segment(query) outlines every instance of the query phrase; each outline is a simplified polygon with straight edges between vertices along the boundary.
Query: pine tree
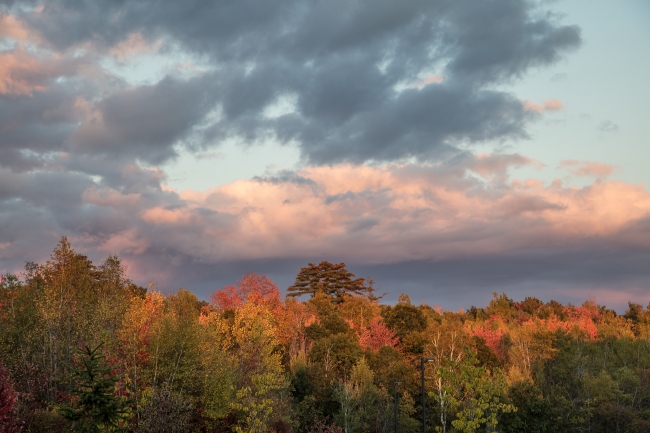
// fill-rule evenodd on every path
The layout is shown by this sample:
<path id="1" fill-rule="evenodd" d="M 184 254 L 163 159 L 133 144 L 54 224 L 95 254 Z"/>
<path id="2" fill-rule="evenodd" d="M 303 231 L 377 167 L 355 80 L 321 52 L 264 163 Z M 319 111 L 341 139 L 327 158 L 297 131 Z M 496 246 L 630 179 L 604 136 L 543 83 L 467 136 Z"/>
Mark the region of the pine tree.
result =
<path id="1" fill-rule="evenodd" d="M 310 262 L 307 267 L 303 267 L 298 274 L 293 285 L 287 289 L 287 296 L 292 297 L 296 297 L 307 294 L 314 296 L 317 292 L 321 292 L 333 298 L 336 303 L 342 303 L 345 295 L 357 295 L 364 294 L 372 299 L 376 299 L 373 295 L 374 289 L 372 286 L 372 281 L 367 281 L 363 278 L 355 278 L 354 274 L 347 270 L 345 263 L 333 264 L 323 260 L 318 266 Z"/>
<path id="2" fill-rule="evenodd" d="M 121 431 L 119 424 L 125 417 L 127 413 L 126 401 L 122 398 L 113 395 L 116 383 L 120 379 L 111 373 L 111 369 L 105 365 L 105 357 L 100 351 L 102 344 L 92 349 L 87 346 L 77 352 L 82 355 L 82 366 L 78 369 L 74 369 L 74 374 L 79 380 L 78 387 L 72 390 L 72 394 L 79 398 L 72 406 L 60 405 L 60 411 L 63 417 L 70 422 L 73 431 L 87 433 Z"/>

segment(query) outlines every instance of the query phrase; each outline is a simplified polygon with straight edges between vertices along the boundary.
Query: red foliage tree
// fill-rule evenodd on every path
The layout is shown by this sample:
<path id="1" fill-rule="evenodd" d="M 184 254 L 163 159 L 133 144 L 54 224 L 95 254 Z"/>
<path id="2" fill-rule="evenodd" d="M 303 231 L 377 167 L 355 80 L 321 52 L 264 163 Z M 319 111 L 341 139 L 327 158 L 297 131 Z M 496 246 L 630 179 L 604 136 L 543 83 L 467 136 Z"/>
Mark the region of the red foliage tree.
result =
<path id="1" fill-rule="evenodd" d="M 394 347 L 398 344 L 399 339 L 383 322 L 377 321 L 373 321 L 368 329 L 365 330 L 360 337 L 360 343 L 363 348 L 372 350 L 373 352 L 377 352 L 381 347 L 386 345 Z"/>
<path id="2" fill-rule="evenodd" d="M 482 338 L 487 346 L 498 356 L 502 359 L 506 358 L 507 354 L 501 344 L 503 337 L 508 331 L 504 328 L 499 326 L 499 323 L 503 323 L 503 319 L 499 316 L 494 315 L 484 322 L 482 326 L 473 329 L 471 335 Z"/>
<path id="3" fill-rule="evenodd" d="M 255 273 L 249 273 L 244 275 L 240 281 L 234 286 L 230 285 L 223 288 L 212 293 L 210 297 L 212 304 L 220 310 L 236 309 L 241 307 L 244 303 L 251 302 L 256 305 L 263 305 L 271 310 L 275 310 L 279 308 L 281 304 L 281 300 L 280 293 L 276 284 L 269 278 L 264 275 L 259 275 Z"/>
<path id="4" fill-rule="evenodd" d="M 13 388 L 13 384 L 9 376 L 9 372 L 2 362 L 0 360 L 0 432 L 7 433 L 16 433 L 20 432 L 21 428 L 17 421 L 16 408 L 17 397 Z"/>

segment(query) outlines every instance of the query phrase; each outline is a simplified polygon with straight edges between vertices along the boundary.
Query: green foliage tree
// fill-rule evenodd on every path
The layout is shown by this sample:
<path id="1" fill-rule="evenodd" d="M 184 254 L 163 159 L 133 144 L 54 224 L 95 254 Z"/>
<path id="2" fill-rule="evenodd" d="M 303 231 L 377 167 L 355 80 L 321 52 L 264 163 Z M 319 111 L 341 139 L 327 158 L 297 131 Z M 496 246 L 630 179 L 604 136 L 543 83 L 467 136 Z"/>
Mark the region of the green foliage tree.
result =
<path id="1" fill-rule="evenodd" d="M 358 362 L 353 366 L 349 380 L 344 380 L 338 383 L 333 396 L 340 406 L 336 419 L 345 433 L 368 431 L 372 425 L 372 421 L 376 418 L 376 405 L 379 394 L 378 389 L 373 382 L 373 373 L 366 362 L 364 358 L 360 358 Z"/>
<path id="2" fill-rule="evenodd" d="M 333 298 L 336 303 L 340 303 L 344 301 L 346 295 L 364 295 L 373 298 L 374 289 L 371 282 L 363 278 L 355 278 L 354 274 L 347 270 L 345 263 L 333 264 L 327 261 L 323 261 L 317 265 L 311 263 L 301 269 L 296 277 L 294 284 L 287 289 L 287 296 L 292 297 L 298 297 L 304 295 L 309 295 L 313 296 L 317 293 L 323 293 Z"/>
<path id="3" fill-rule="evenodd" d="M 100 352 L 101 344 L 93 349 L 86 347 L 78 352 L 81 356 L 81 367 L 72 371 L 78 382 L 71 392 L 77 398 L 71 405 L 61 404 L 60 412 L 64 418 L 70 422 L 70 426 L 74 431 L 86 433 L 122 431 L 120 424 L 128 415 L 127 403 L 124 398 L 114 395 L 115 385 L 119 379 L 111 373 L 111 368 L 105 365 L 105 356 Z"/>
<path id="4" fill-rule="evenodd" d="M 491 373 L 483 368 L 477 366 L 475 358 L 471 356 L 451 368 L 452 373 L 455 369 L 458 374 L 456 386 L 457 390 L 456 395 L 460 398 L 455 406 L 460 407 L 456 414 L 456 419 L 452 421 L 452 426 L 459 431 L 465 433 L 472 433 L 485 426 L 485 432 L 494 432 L 498 423 L 498 416 L 502 413 L 508 413 L 516 410 L 515 406 L 504 402 L 507 390 L 507 384 L 503 375 L 498 369 Z"/>
<path id="5" fill-rule="evenodd" d="M 376 384 L 381 388 L 388 390 L 392 387 L 394 382 L 404 382 L 400 389 L 406 389 L 416 393 L 419 391 L 419 370 L 416 378 L 415 374 L 416 372 L 407 358 L 396 348 L 389 346 L 383 346 L 376 353 L 368 350 L 364 354 L 374 374 Z"/>
<path id="6" fill-rule="evenodd" d="M 308 326 L 306 330 L 307 337 L 313 341 L 317 341 L 318 339 L 336 334 L 342 333 L 353 334 L 352 330 L 343 317 L 340 310 L 331 297 L 318 291 L 307 303 L 308 308 L 314 312 L 318 316 L 318 321 Z"/>
<path id="7" fill-rule="evenodd" d="M 404 433 L 414 433 L 420 430 L 420 422 L 415 417 L 416 412 L 415 403 L 415 399 L 408 393 L 404 393 L 399 403 L 398 412 L 398 423 L 400 430 Z"/>
<path id="8" fill-rule="evenodd" d="M 479 365 L 475 355 L 471 349 L 467 349 L 457 355 L 446 356 L 436 366 L 436 373 L 435 377 L 436 391 L 430 393 L 438 403 L 440 414 L 440 422 L 435 431 L 443 432 L 447 431 L 447 416 L 453 414 L 454 418 L 451 424 L 457 432 L 472 433 L 484 427 L 487 432 L 494 432 L 498 422 L 498 418 L 501 413 L 507 413 L 517 410 L 512 404 L 505 402 L 508 387 L 503 374 L 497 369 L 492 372 Z"/>
<path id="9" fill-rule="evenodd" d="M 312 370 L 304 358 L 299 357 L 292 363 L 291 368 L 292 373 L 290 387 L 293 399 L 292 410 L 292 417 L 294 420 L 296 430 L 301 433 L 305 433 L 312 430 L 315 420 L 321 420 L 323 412 L 316 399 L 317 390 L 315 386 L 315 382 L 312 376 Z"/>
<path id="10" fill-rule="evenodd" d="M 517 382 L 511 385 L 508 391 L 508 396 L 509 400 L 518 410 L 501 414 L 500 419 L 501 430 L 505 433 L 550 433 L 555 431 L 552 427 L 551 409 L 549 401 L 543 398 L 541 391 L 537 388 L 533 382 L 527 380 Z"/>
<path id="11" fill-rule="evenodd" d="M 313 346 L 309 354 L 309 359 L 318 369 L 322 371 L 321 377 L 326 380 L 331 380 L 342 379 L 349 375 L 353 367 L 362 355 L 362 351 L 360 345 L 351 335 L 340 333 L 319 339 Z"/>
<path id="12" fill-rule="evenodd" d="M 450 417 L 458 405 L 459 399 L 456 394 L 458 389 L 457 385 L 458 373 L 457 366 L 462 360 L 465 355 L 462 338 L 457 330 L 449 326 L 439 328 L 431 338 L 431 341 L 425 352 L 431 362 L 425 364 L 425 377 L 433 390 L 428 393 L 428 397 L 433 398 L 436 404 L 437 418 L 437 430 L 446 433 Z M 427 374 L 427 365 L 433 367 L 428 370 L 433 370 L 434 374 L 432 378 Z"/>
<path id="13" fill-rule="evenodd" d="M 427 321 L 425 316 L 422 311 L 412 304 L 408 295 L 403 294 L 399 296 L 398 303 L 393 307 L 385 306 L 382 310 L 381 314 L 387 326 L 392 330 L 403 340 L 411 333 L 421 331 L 425 329 L 427 325 Z"/>
<path id="14" fill-rule="evenodd" d="M 581 428 L 589 418 L 589 414 L 584 404 L 584 400 L 581 391 L 581 378 L 587 370 L 585 352 L 583 351 L 589 347 L 583 342 L 575 340 L 563 330 L 558 330 L 555 334 L 552 343 L 555 355 L 542 363 L 538 364 L 534 375 L 536 384 L 540 389 L 544 399 L 549 402 L 550 410 L 549 419 L 553 422 L 548 426 L 554 431 L 567 431 Z"/>

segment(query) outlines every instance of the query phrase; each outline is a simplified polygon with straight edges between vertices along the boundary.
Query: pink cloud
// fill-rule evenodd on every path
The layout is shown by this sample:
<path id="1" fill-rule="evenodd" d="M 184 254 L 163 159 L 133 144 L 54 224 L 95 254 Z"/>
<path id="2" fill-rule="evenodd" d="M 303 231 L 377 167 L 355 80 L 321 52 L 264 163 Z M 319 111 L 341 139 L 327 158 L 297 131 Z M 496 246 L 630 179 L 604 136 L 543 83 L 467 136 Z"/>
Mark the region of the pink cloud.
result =
<path id="1" fill-rule="evenodd" d="M 559 167 L 568 169 L 573 174 L 582 177 L 590 176 L 599 177 L 606 177 L 621 169 L 619 166 L 603 163 L 586 161 L 568 160 L 560 161 Z"/>
<path id="2" fill-rule="evenodd" d="M 139 33 L 131 33 L 125 39 L 114 46 L 109 50 L 109 54 L 122 62 L 134 56 L 135 55 L 155 51 L 160 47 L 161 43 L 160 41 L 153 43 L 148 41 Z"/>
<path id="3" fill-rule="evenodd" d="M 9 95 L 26 95 L 31 96 L 34 91 L 41 91 L 45 90 L 45 80 L 47 77 L 42 67 L 42 63 L 36 58 L 26 53 L 24 49 L 20 48 L 12 52 L 4 52 L 0 53 L 0 94 Z"/>
<path id="4" fill-rule="evenodd" d="M 23 22 L 8 14 L 0 13 L 0 38 L 4 37 L 22 42 L 33 41 L 38 41 L 38 38 L 25 26 Z"/>
<path id="5" fill-rule="evenodd" d="M 128 255 L 139 255 L 145 252 L 150 244 L 147 240 L 142 237 L 134 227 L 130 229 L 117 233 L 107 239 L 99 245 L 97 249 L 101 251 L 105 251 L 111 253 L 118 251 Z"/>
<path id="6" fill-rule="evenodd" d="M 117 240 L 104 243 L 134 253 L 143 249 L 128 243 L 126 239 L 139 239 L 136 245 L 151 245 L 164 250 L 172 250 L 205 262 L 309 256 L 325 256 L 374 264 L 414 260 L 438 260 L 512 251 L 523 248 L 544 248 L 583 242 L 587 239 L 615 239 L 622 244 L 630 241 L 622 234 L 629 225 L 650 215 L 650 193 L 641 186 L 606 180 L 600 180 L 583 188 L 565 187 L 558 181 L 548 185 L 536 180 L 493 179 L 488 173 L 506 170 L 507 166 L 530 163 L 526 157 L 513 156 L 481 155 L 454 171 L 431 165 L 393 165 L 382 167 L 343 165 L 323 167 L 309 167 L 294 173 L 295 178 L 262 180 L 241 180 L 201 192 L 189 190 L 178 192 L 167 188 L 162 202 L 145 204 L 130 197 L 119 200 L 113 191 L 103 193 L 93 190 L 86 193 L 87 199 L 105 206 L 120 207 L 133 218 L 134 232 L 125 237 L 123 232 L 116 233 Z M 467 176 L 464 171 L 473 169 L 487 174 L 483 182 Z M 139 212 L 131 211 L 134 204 L 141 207 Z"/>
<path id="7" fill-rule="evenodd" d="M 253 271 L 256 263 L 283 262 L 300 258 L 344 261 L 355 266 L 386 265 L 417 261 L 441 267 L 439 262 L 471 265 L 494 257 L 509 258 L 542 256 L 572 257 L 573 253 L 584 258 L 582 275 L 592 275 L 590 251 L 614 251 L 618 254 L 650 250 L 650 192 L 641 186 L 599 177 L 582 188 L 564 185 L 558 179 L 549 184 L 536 179 L 513 179 L 507 175 L 512 166 L 536 163 L 525 156 L 482 154 L 455 164 L 396 164 L 384 166 L 342 165 L 310 167 L 264 179 L 244 179 L 203 191 L 178 191 L 163 184 L 164 172 L 132 164 L 124 168 L 123 178 L 134 180 L 133 187 L 123 188 L 96 185 L 81 191 L 76 212 L 80 218 L 68 221 L 69 227 L 78 227 L 67 232 L 76 247 L 100 261 L 108 254 L 116 254 L 130 266 L 129 275 L 141 281 L 185 281 L 188 267 L 220 269 L 226 263 L 249 263 Z M 0 246 L 0 258 L 20 268 L 25 256 L 35 260 L 47 259 L 33 256 L 33 245 L 54 244 L 62 232 L 56 219 L 47 216 L 36 223 L 25 221 L 20 241 Z M 20 174 L 3 183 L 3 194 L 13 196 L 20 190 L 30 191 L 36 204 L 47 191 L 33 174 Z M 614 296 L 601 283 L 596 284 L 598 301 L 619 302 L 624 297 L 638 300 L 637 280 L 626 282 L 624 295 Z M 517 267 L 496 276 L 483 271 L 475 277 L 477 284 L 525 271 Z M 568 280 L 562 287 L 573 288 L 584 301 L 584 291 L 576 280 Z M 543 266 L 558 266 L 541 263 L 539 270 L 552 279 L 555 274 Z M 11 175 L 10 170 L 0 171 L 0 175 Z M 15 222 L 19 227 L 23 221 L 18 217 Z M 518 281 L 516 274 L 510 284 Z"/>
<path id="8" fill-rule="evenodd" d="M 524 107 L 527 110 L 533 111 L 541 113 L 547 111 L 558 111 L 564 108 L 563 104 L 557 99 L 550 99 L 552 100 L 543 101 L 541 105 L 538 105 L 530 101 L 523 101 Z"/>
<path id="9" fill-rule="evenodd" d="M 82 198 L 82 202 L 103 206 L 123 209 L 132 208 L 136 208 L 141 198 L 141 194 L 127 193 L 128 194 L 121 193 L 112 188 L 99 188 L 93 186 L 84 191 Z"/>
<path id="10" fill-rule="evenodd" d="M 170 210 L 159 206 L 145 210 L 141 214 L 142 219 L 146 222 L 158 225 L 165 224 L 177 225 L 190 224 L 196 219 L 191 210 L 175 209 Z"/>
<path id="11" fill-rule="evenodd" d="M 82 66 L 80 60 L 67 60 L 55 55 L 43 58 L 37 56 L 27 51 L 24 46 L 19 45 L 14 50 L 0 52 L 0 94 L 17 96 L 21 95 L 32 96 L 34 92 L 40 92 L 46 90 L 48 84 L 51 80 L 63 76 L 70 76 Z"/>
<path id="12" fill-rule="evenodd" d="M 507 169 L 511 167 L 519 168 L 526 165 L 533 166 L 539 169 L 545 166 L 541 162 L 533 160 L 520 154 L 493 154 L 483 153 L 476 156 L 475 160 L 468 166 L 470 170 L 480 175 L 485 178 L 489 177 L 498 176 L 502 177 L 507 176 Z"/>
<path id="13" fill-rule="evenodd" d="M 435 83 L 440 83 L 444 81 L 444 77 L 443 77 L 439 75 L 430 75 L 411 84 L 409 87 L 413 87 L 419 89 L 421 89 L 430 84 Z"/>

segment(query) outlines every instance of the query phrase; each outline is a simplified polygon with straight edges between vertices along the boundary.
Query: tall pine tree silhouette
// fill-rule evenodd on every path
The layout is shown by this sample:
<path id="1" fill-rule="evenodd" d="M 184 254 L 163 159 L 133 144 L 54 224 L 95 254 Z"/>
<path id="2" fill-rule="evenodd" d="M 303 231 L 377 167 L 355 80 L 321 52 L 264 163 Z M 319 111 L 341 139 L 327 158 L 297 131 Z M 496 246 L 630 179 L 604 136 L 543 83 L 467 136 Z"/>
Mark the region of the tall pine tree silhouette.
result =
<path id="1" fill-rule="evenodd" d="M 314 296 L 318 291 L 332 297 L 336 303 L 343 302 L 345 295 L 364 295 L 371 299 L 376 299 L 373 294 L 374 290 L 372 286 L 372 280 L 368 281 L 363 278 L 355 278 L 354 274 L 347 270 L 345 263 L 333 264 L 323 260 L 318 266 L 310 262 L 307 267 L 302 267 L 296 278 L 294 284 L 287 289 L 287 296 L 292 297 L 296 297 L 307 294 Z"/>

